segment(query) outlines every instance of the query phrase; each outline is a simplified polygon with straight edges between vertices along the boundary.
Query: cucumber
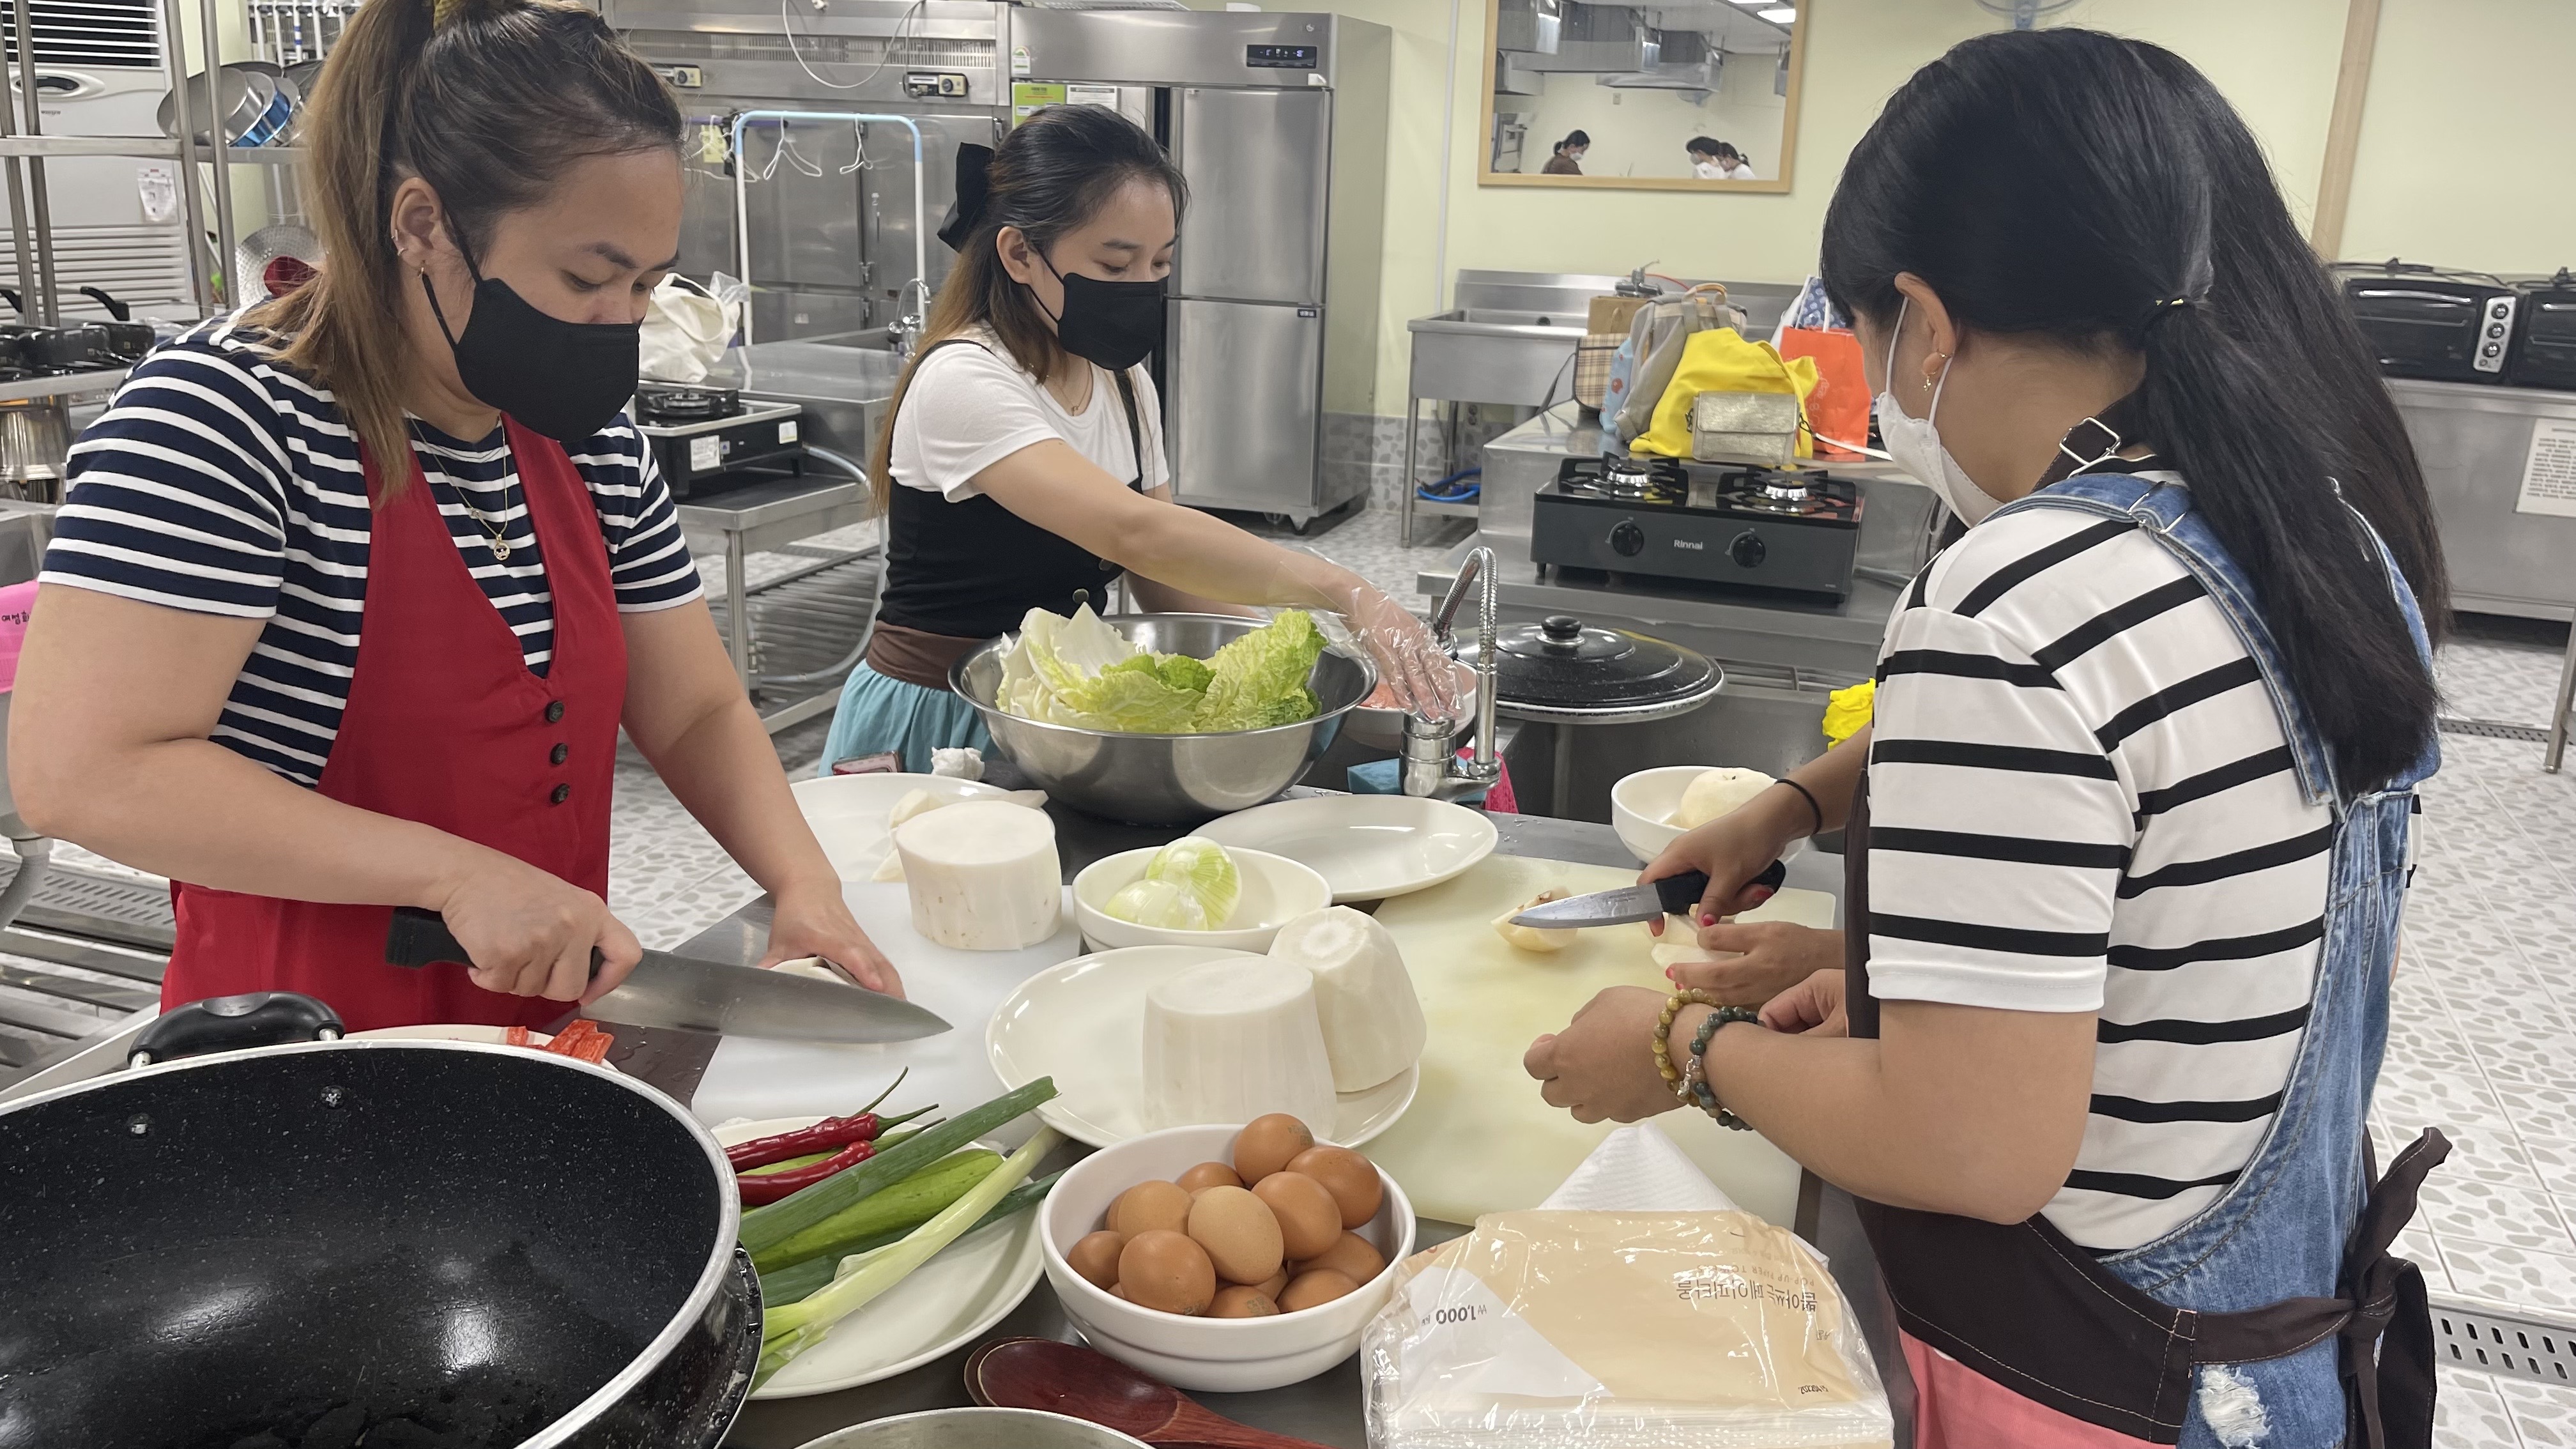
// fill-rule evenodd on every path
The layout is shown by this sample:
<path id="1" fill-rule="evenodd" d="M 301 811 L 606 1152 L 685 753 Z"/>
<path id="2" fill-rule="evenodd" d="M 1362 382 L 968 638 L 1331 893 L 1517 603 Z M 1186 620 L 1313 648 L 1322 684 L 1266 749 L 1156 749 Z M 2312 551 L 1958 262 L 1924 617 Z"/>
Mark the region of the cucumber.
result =
<path id="1" fill-rule="evenodd" d="M 826 1256 L 834 1261 L 857 1249 L 847 1246 L 855 1241 L 891 1233 L 898 1237 L 924 1222 L 961 1197 L 1000 1162 L 999 1154 L 976 1148 L 953 1155 L 912 1176 L 863 1199 L 837 1213 L 753 1253 L 754 1267 L 764 1274 L 810 1258 Z"/>

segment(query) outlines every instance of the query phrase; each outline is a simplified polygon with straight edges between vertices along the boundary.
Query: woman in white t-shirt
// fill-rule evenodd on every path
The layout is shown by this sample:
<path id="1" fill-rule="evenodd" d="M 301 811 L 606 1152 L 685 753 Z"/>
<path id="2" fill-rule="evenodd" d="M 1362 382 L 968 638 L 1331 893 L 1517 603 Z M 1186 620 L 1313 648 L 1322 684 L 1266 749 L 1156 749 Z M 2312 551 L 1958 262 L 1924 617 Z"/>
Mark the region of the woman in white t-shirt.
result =
<path id="1" fill-rule="evenodd" d="M 1747 160 L 1731 143 L 1700 135 L 1687 144 L 1693 172 L 1697 179 L 1742 181 L 1760 179 Z"/>
<path id="2" fill-rule="evenodd" d="M 1280 605 L 1341 614 L 1401 698 L 1442 718 L 1456 709 L 1454 677 L 1421 622 L 1355 574 L 1316 555 L 1285 549 L 1173 501 L 1155 386 L 1141 365 L 1162 338 L 1167 278 L 1186 184 L 1157 141 L 1121 114 L 1103 107 L 1068 104 L 1039 111 L 994 149 L 959 147 L 957 205 L 939 234 L 959 255 L 933 309 L 923 346 L 898 388 L 870 470 L 888 521 L 885 582 L 866 661 L 843 688 L 824 763 L 895 752 L 909 771 L 926 771 L 934 748 L 990 745 L 975 711 L 946 688 L 950 665 L 981 641 L 1017 628 L 1029 609 L 1106 608 L 1108 586 L 1125 573 L 1136 606 L 1148 612 L 1242 612 L 1241 605 Z"/>

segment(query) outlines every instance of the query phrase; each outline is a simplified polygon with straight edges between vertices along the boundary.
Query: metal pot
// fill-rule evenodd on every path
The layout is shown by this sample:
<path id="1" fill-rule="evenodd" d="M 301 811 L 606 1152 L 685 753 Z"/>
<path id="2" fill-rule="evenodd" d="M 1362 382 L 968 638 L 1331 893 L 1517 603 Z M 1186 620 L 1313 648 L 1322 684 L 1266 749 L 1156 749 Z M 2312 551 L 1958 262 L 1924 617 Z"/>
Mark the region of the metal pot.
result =
<path id="1" fill-rule="evenodd" d="M 67 404 L 60 397 L 0 401 L 0 488 L 9 496 L 29 501 L 60 503 L 66 467 L 70 433 Z"/>
<path id="2" fill-rule="evenodd" d="M 228 146 L 255 147 L 276 144 L 295 114 L 296 98 L 277 76 L 236 63 L 219 68 L 213 93 Z M 186 120 L 194 145 L 210 145 L 207 131 L 196 128 L 208 114 L 206 76 L 202 72 L 186 78 Z M 182 140 L 179 88 L 166 92 L 156 115 L 163 135 Z"/>
<path id="3" fill-rule="evenodd" d="M 740 1212 L 721 1147 L 669 1097 L 608 1069 L 512 1048 L 444 1041 L 337 1041 L 338 1019 L 311 997 L 265 993 L 182 1006 L 137 1039 L 137 1069 L 0 1106 L 0 1382 L 8 1385 L 0 1446 L 228 1444 L 270 1431 L 292 1443 L 334 1413 L 368 1435 L 401 1418 L 423 1431 L 401 1442 L 559 1446 L 715 1446 L 747 1395 L 761 1340 L 757 1280 L 734 1241 Z"/>
<path id="4" fill-rule="evenodd" d="M 976 709 L 1002 751 L 1055 800 L 1112 820 L 1149 825 L 1187 825 L 1262 803 L 1296 782 L 1336 738 L 1344 716 L 1375 688 L 1375 668 L 1369 662 L 1328 652 L 1319 658 L 1307 682 L 1321 705 L 1317 716 L 1295 724 L 1221 734 L 1160 735 L 1111 732 L 1021 719 L 996 707 L 1003 657 L 1017 642 L 1017 635 L 1005 635 L 977 646 L 951 667 L 950 687 Z M 1103 621 L 1148 650 L 1204 658 L 1261 623 L 1237 616 L 1159 614 L 1113 616 Z"/>
<path id="5" fill-rule="evenodd" d="M 845 1428 L 809 1442 L 800 1449 L 1147 1449 L 1142 1442 L 1116 1430 L 1075 1418 L 1032 1410 L 986 1407 L 961 1407 L 883 1418 Z"/>

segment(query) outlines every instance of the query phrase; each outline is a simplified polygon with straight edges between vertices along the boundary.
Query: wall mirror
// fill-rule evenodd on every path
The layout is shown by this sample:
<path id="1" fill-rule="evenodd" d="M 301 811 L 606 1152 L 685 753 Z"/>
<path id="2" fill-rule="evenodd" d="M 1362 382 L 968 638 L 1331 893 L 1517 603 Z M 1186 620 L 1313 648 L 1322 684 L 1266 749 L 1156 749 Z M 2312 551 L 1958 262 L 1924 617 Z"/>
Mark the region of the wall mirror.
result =
<path id="1" fill-rule="evenodd" d="M 1807 0 L 1694 0 L 1630 5 L 1569 0 L 1489 0 L 1482 184 L 1642 189 L 1786 192 L 1792 177 Z"/>

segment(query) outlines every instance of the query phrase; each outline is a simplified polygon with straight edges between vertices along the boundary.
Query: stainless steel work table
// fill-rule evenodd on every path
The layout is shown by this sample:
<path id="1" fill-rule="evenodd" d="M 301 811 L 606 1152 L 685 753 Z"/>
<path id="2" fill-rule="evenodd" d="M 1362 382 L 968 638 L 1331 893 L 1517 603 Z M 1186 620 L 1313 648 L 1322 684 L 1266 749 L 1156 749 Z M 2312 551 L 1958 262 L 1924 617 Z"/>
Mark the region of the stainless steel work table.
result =
<path id="1" fill-rule="evenodd" d="M 966 1404 L 962 1370 L 971 1345 L 932 1364 L 872 1385 L 826 1395 L 751 1403 L 725 1443 L 744 1449 L 791 1449 L 839 1428 L 892 1415 Z M 1874 1264 L 1845 1197 L 1808 1177 L 1800 1194 L 1798 1228 L 1828 1254 L 1847 1295 L 1860 1312 L 1875 1355 L 1898 1406 L 1900 1443 L 1907 1442 L 1908 1399 L 1892 1319 L 1876 1284 Z M 1216 1412 L 1254 1426 L 1340 1449 L 1365 1449 L 1361 1383 L 1356 1356 L 1320 1376 L 1285 1388 L 1261 1393 L 1192 1395 Z M 1606 826 L 1530 816 L 1494 815 L 1502 854 L 1610 865 L 1633 865 L 1633 859 Z M 1053 806 L 1065 879 L 1102 856 L 1168 839 L 1174 831 L 1116 825 Z M 765 944 L 770 905 L 763 899 L 707 930 L 680 949 L 719 960 L 756 961 Z M 982 1340 L 1030 1335 L 1079 1342 L 1050 1285 L 1042 1280 L 1023 1304 Z M 659 1060 L 627 1059 L 620 1064 L 686 1101 L 692 1093 L 714 1039 L 697 1037 L 701 1050 L 673 1042 Z M 1811 850 L 1790 864 L 1789 885 L 1840 894 L 1841 857 Z M 1430 1247 L 1463 1233 L 1462 1226 L 1421 1219 L 1417 1244 Z M 1493 1069 L 1500 1090 L 1533 1090 L 1515 1061 L 1497 1061 Z M 1089 1151 L 1070 1143 L 1046 1165 L 1051 1171 Z M 982 1023 L 958 1022 L 955 1029 L 980 1032 Z M 654 1034 L 649 1051 L 671 1034 Z"/>
<path id="2" fill-rule="evenodd" d="M 726 566 L 725 633 L 727 648 L 746 694 L 757 694 L 760 683 L 752 639 L 750 595 L 788 580 L 775 580 L 756 587 L 746 581 L 745 560 L 749 554 L 774 551 L 814 536 L 864 521 L 875 513 L 866 485 L 847 477 L 800 474 L 731 487 L 678 504 L 677 512 L 690 548 L 721 550 Z M 772 734 L 829 709 L 838 694 L 838 680 L 831 680 L 828 688 L 762 717 Z M 873 548 L 827 561 L 826 565 L 865 557 Z"/>

